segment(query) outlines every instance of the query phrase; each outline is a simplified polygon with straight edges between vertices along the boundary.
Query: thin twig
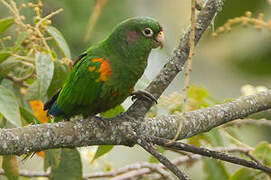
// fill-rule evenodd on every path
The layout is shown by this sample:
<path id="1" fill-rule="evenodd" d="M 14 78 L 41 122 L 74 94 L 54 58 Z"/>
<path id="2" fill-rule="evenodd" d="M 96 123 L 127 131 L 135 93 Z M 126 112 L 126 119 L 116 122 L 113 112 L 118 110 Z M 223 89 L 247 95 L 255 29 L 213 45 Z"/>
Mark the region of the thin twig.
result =
<path id="1" fill-rule="evenodd" d="M 236 126 L 247 125 L 251 125 L 264 126 L 271 127 L 271 120 L 263 119 L 240 119 L 236 120 L 232 122 L 228 123 L 224 125 L 223 126 L 223 127 Z"/>
<path id="2" fill-rule="evenodd" d="M 30 78 L 34 75 L 35 71 L 36 70 L 32 69 L 32 72 L 23 77 L 17 78 L 14 77 L 10 75 L 7 75 L 6 78 L 11 80 L 12 81 L 16 83 L 21 83 L 26 80 Z"/>
<path id="3" fill-rule="evenodd" d="M 195 43 L 195 28 L 196 24 L 195 15 L 195 10 L 196 4 L 195 0 L 191 0 L 191 29 L 189 43 L 189 54 L 188 56 L 186 69 L 185 76 L 185 82 L 183 90 L 183 98 L 182 113 L 186 113 L 185 112 L 187 108 L 187 102 L 190 78 L 190 76 L 192 69 L 192 57 L 194 53 Z M 179 124 L 178 130 L 175 136 L 172 141 L 176 141 L 181 131 L 183 123 L 182 120 L 181 120 Z"/>
<path id="4" fill-rule="evenodd" d="M 90 36 L 92 31 L 94 28 L 99 17 L 101 13 L 103 8 L 107 2 L 107 0 L 97 0 L 94 8 L 92 13 L 89 18 L 88 27 L 87 32 L 84 39 L 86 41 L 88 40 Z"/>
<path id="5" fill-rule="evenodd" d="M 138 144 L 148 152 L 151 154 L 158 160 L 163 164 L 173 173 L 180 179 L 183 180 L 189 180 L 189 178 L 184 175 L 184 173 L 179 170 L 177 166 L 172 163 L 165 157 L 155 149 L 142 137 L 134 137 L 138 139 L 136 139 L 137 144 Z"/>
<path id="6" fill-rule="evenodd" d="M 19 174 L 19 176 L 32 178 L 33 177 L 49 177 L 50 174 L 49 170 L 48 172 L 34 172 L 24 171 L 20 171 Z M 0 168 L 0 175 L 5 175 L 5 174 L 4 170 L 1 170 Z"/>
<path id="7" fill-rule="evenodd" d="M 221 160 L 229 162 L 235 164 L 241 165 L 249 168 L 258 169 L 270 174 L 271 173 L 271 169 L 259 163 L 253 161 L 249 161 L 233 156 L 227 154 L 222 152 L 211 150 L 206 148 L 198 147 L 194 146 L 179 142 L 171 142 L 170 140 L 154 137 L 151 138 L 154 143 L 158 145 L 168 147 L 177 149 L 190 152 L 195 154 L 199 154 L 203 156 L 210 157 Z"/>
<path id="8" fill-rule="evenodd" d="M 149 174 L 153 172 L 153 170 L 145 168 L 142 168 L 146 166 L 145 165 L 149 166 L 154 164 L 147 163 L 145 162 L 143 163 L 139 163 L 128 165 L 122 168 L 115 170 L 114 170 L 107 172 L 103 172 L 91 173 L 84 176 L 86 178 L 92 179 L 96 178 L 113 177 L 122 174 L 126 173 L 126 174 L 133 170 L 137 170 L 137 174 L 134 174 L 133 172 L 134 177 L 138 177 L 143 175 L 145 174 Z M 198 160 L 202 157 L 199 155 L 192 155 L 190 156 L 183 156 L 172 161 L 172 163 L 176 165 L 176 166 L 189 162 L 196 160 Z M 161 164 L 157 164 L 157 166 L 164 169 L 166 168 L 165 166 Z M 137 168 L 142 167 L 141 169 L 137 169 Z"/>
<path id="9" fill-rule="evenodd" d="M 53 12 L 39 20 L 40 21 L 36 24 L 35 28 L 39 28 L 39 27 L 41 24 L 43 22 L 50 19 L 51 18 L 57 14 L 58 14 L 63 11 L 63 8 L 61 8 Z"/>

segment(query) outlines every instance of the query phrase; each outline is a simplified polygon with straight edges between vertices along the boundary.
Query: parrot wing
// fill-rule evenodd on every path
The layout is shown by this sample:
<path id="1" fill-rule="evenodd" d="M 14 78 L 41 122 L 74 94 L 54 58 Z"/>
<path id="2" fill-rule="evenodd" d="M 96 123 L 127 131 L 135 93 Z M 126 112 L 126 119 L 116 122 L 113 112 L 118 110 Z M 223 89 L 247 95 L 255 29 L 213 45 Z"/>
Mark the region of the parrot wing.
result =
<path id="1" fill-rule="evenodd" d="M 56 99 L 56 103 L 54 103 L 48 113 L 56 116 L 63 114 L 69 116 L 75 114 L 81 114 L 77 111 L 84 111 L 84 107 L 85 108 L 94 103 L 97 98 L 99 98 L 102 88 L 103 84 L 108 80 L 108 75 L 111 75 L 111 71 L 108 62 L 104 59 L 100 57 L 89 55 L 84 55 L 75 65 L 71 73 L 67 79 L 61 91 Z"/>
<path id="2" fill-rule="evenodd" d="M 57 99 L 62 88 L 61 88 L 55 93 L 57 94 L 55 94 L 48 100 L 46 102 L 44 105 L 43 111 L 44 109 L 44 111 L 46 110 L 50 110 L 53 105 Z M 87 53 L 84 53 L 82 54 L 74 61 L 73 66 L 74 67 L 83 57 L 87 55 Z"/>

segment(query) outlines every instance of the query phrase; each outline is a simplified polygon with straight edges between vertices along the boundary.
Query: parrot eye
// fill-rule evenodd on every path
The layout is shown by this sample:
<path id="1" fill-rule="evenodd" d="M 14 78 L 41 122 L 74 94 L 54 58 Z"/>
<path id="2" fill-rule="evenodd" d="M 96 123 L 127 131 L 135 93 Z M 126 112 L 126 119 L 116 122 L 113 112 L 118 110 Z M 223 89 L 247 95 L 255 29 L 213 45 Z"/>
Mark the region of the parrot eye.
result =
<path id="1" fill-rule="evenodd" d="M 153 36 L 153 32 L 151 28 L 145 28 L 142 32 L 144 36 L 148 37 L 152 37 Z"/>

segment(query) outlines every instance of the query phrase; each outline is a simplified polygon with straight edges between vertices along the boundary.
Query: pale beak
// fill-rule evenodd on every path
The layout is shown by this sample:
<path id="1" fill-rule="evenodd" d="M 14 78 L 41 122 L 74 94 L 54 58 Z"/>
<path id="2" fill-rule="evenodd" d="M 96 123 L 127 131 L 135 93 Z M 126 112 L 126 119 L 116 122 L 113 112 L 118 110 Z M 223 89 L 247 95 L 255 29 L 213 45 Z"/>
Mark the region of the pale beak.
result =
<path id="1" fill-rule="evenodd" d="M 162 49 L 165 44 L 165 39 L 163 31 L 161 30 L 158 34 L 155 39 L 156 39 L 156 40 L 160 45 L 160 46 Z"/>

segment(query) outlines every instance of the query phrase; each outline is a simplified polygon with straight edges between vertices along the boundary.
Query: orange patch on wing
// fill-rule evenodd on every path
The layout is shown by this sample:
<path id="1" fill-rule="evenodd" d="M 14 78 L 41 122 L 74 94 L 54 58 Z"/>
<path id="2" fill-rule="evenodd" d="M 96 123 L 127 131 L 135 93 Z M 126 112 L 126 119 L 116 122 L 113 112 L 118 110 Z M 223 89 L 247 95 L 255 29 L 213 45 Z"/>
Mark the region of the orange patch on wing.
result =
<path id="1" fill-rule="evenodd" d="M 111 69 L 109 63 L 105 60 L 102 58 L 98 58 L 96 59 L 92 59 L 92 62 L 101 62 L 100 68 L 95 72 L 99 72 L 100 74 L 100 76 L 97 80 L 96 78 L 96 82 L 102 81 L 104 82 L 108 81 L 108 75 L 112 75 Z"/>
<path id="2" fill-rule="evenodd" d="M 32 110 L 33 110 L 35 117 L 42 123 L 46 123 L 48 122 L 47 111 L 44 111 L 43 108 L 43 103 L 39 100 L 33 100 L 29 102 L 30 105 Z"/>

